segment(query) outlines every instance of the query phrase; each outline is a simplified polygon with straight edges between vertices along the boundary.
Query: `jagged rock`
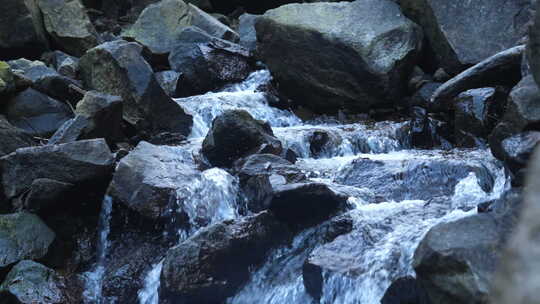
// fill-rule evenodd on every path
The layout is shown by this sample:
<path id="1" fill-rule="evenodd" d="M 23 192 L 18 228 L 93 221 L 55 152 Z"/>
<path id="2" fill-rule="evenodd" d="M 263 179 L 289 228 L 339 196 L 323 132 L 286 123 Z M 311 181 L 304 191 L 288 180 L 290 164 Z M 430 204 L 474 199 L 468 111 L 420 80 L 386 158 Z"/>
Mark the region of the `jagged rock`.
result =
<path id="1" fill-rule="evenodd" d="M 224 302 L 227 298 L 235 294 L 238 288 L 248 280 L 251 273 L 250 269 L 264 261 L 266 255 L 272 248 L 288 238 L 288 229 L 277 221 L 270 213 L 264 212 L 253 216 L 218 223 L 203 229 L 190 238 L 169 250 L 163 264 L 159 294 L 160 301 L 167 303 L 199 303 L 204 304 Z"/>
<path id="2" fill-rule="evenodd" d="M 238 33 L 240 37 L 240 44 L 250 50 L 255 50 L 257 45 L 257 39 L 255 27 L 256 22 L 261 15 L 256 15 L 245 13 L 240 16 L 239 20 L 238 29 Z"/>
<path id="3" fill-rule="evenodd" d="M 63 303 L 64 298 L 60 288 L 60 281 L 55 271 L 35 262 L 28 260 L 24 260 L 15 265 L 7 275 L 4 281 L 0 286 L 0 296 L 9 303 L 34 304 L 32 303 L 49 304 Z"/>
<path id="4" fill-rule="evenodd" d="M 430 229 L 415 251 L 413 264 L 419 281 L 423 284 L 430 298 L 433 303 L 487 303 L 495 269 L 499 262 L 502 247 L 514 227 L 520 210 L 519 205 L 522 199 L 518 193 L 510 191 L 496 203 L 500 207 L 491 212 L 476 214 L 452 221 L 440 223 Z"/>
<path id="5" fill-rule="evenodd" d="M 54 52 L 47 53 L 42 56 L 42 60 L 50 66 L 54 67 L 54 69 L 61 75 L 73 79 L 77 79 L 79 72 L 79 59 L 75 57 L 69 55 L 61 51 L 52 51 Z"/>
<path id="6" fill-rule="evenodd" d="M 122 97 L 123 101 L 123 118 L 139 130 L 154 133 L 167 132 L 180 133 L 184 135 L 189 135 L 192 124 L 192 117 L 184 112 L 182 108 L 171 99 L 159 85 L 150 66 L 141 55 L 141 47 L 137 44 L 118 40 L 105 43 L 88 51 L 80 60 L 81 73 L 86 86 L 95 90 Z"/>
<path id="7" fill-rule="evenodd" d="M 431 99 L 431 106 L 433 110 L 449 110 L 452 106 L 451 101 L 460 93 L 470 89 L 495 86 L 499 85 L 513 87 L 521 78 L 520 66 L 525 47 L 520 45 L 496 54 L 484 60 L 459 74 L 446 82 L 436 90 Z"/>
<path id="8" fill-rule="evenodd" d="M 24 57 L 36 57 L 47 48 L 47 40 L 42 32 L 39 31 L 39 27 L 34 26 L 39 21 L 33 19 L 32 7 L 27 7 L 25 1 L 17 0 L 7 0 L 2 2 L 3 8 L 0 14 L 0 59 L 10 59 Z"/>
<path id="9" fill-rule="evenodd" d="M 234 31 L 214 18 L 193 5 L 187 4 L 181 0 L 166 0 L 150 5 L 142 12 L 137 21 L 129 30 L 123 34 L 126 38 L 135 40 L 147 48 L 154 55 L 160 56 L 165 56 L 171 52 L 179 41 L 179 33 L 186 27 L 191 26 L 195 26 L 218 38 L 229 40 L 238 40 L 238 35 Z"/>
<path id="10" fill-rule="evenodd" d="M 181 90 L 180 78 L 182 74 L 178 72 L 170 70 L 166 70 L 168 71 L 163 71 L 155 73 L 155 76 L 158 82 L 167 94 L 168 96 L 173 97 L 178 97 Z"/>
<path id="11" fill-rule="evenodd" d="M 97 33 L 80 1 L 74 0 L 37 0 L 37 4 L 43 19 L 45 29 L 52 39 L 55 45 L 72 55 L 77 56 L 81 56 L 89 49 L 97 45 L 98 43 Z"/>
<path id="12" fill-rule="evenodd" d="M 70 183 L 75 185 L 106 180 L 110 176 L 113 166 L 113 156 L 104 139 L 95 139 L 75 142 L 66 144 L 23 148 L 18 149 L 13 153 L 0 158 L 0 164 L 2 167 L 1 178 L 5 193 L 8 198 L 14 198 L 30 188 L 35 179 L 44 178 L 54 179 L 60 182 Z"/>
<path id="13" fill-rule="evenodd" d="M 282 151 L 281 142 L 275 137 L 269 124 L 255 119 L 247 112 L 243 110 L 229 110 L 214 119 L 210 130 L 204 140 L 202 148 L 202 152 L 209 162 L 214 166 L 229 167 L 238 159 L 265 150 L 269 153 L 279 155 Z"/>
<path id="14" fill-rule="evenodd" d="M 61 182 L 46 178 L 38 178 L 33 181 L 28 192 L 21 197 L 22 204 L 20 208 L 32 212 L 42 211 L 61 202 L 64 197 L 73 189 L 74 185 L 69 183 Z"/>
<path id="15" fill-rule="evenodd" d="M 33 138 L 22 130 L 17 128 L 13 126 L 2 116 L 0 116 L 0 141 L 3 145 L 0 145 L 0 157 L 1 157 L 15 151 L 16 149 L 35 145 L 36 143 Z"/>
<path id="16" fill-rule="evenodd" d="M 181 89 L 179 93 L 183 97 L 206 93 L 208 91 L 219 88 L 227 83 L 239 82 L 245 79 L 253 69 L 252 62 L 249 51 L 239 45 L 222 40 L 217 39 L 213 39 L 209 42 L 203 43 L 197 43 L 189 42 L 177 44 L 170 54 L 169 61 L 172 69 L 181 73 L 180 82 Z M 202 41 L 204 37 L 196 38 L 190 31 L 183 32 L 195 41 Z"/>
<path id="17" fill-rule="evenodd" d="M 76 117 L 64 123 L 54 135 L 49 139 L 49 144 L 58 144 L 72 142 L 77 140 L 99 138 L 104 138 L 110 146 L 123 137 L 121 128 L 122 118 L 122 102 L 121 97 L 104 94 L 94 91 L 89 91 L 77 105 L 75 112 Z"/>
<path id="18" fill-rule="evenodd" d="M 8 120 L 14 126 L 19 128 L 29 135 L 47 137 L 51 135 L 65 122 L 70 119 L 73 115 L 69 106 L 37 91 L 30 88 L 22 92 L 7 100 L 5 107 L 5 113 Z"/>
<path id="19" fill-rule="evenodd" d="M 28 213 L 14 213 L 10 214 L 0 215 L 0 268 L 3 268 L 13 263 L 27 259 L 38 259 L 44 257 L 47 253 L 51 244 L 55 238 L 55 234 L 40 218 L 35 215 Z"/>
<path id="20" fill-rule="evenodd" d="M 528 10 L 530 6 L 530 1 L 509 1 L 501 0 L 497 1 L 489 0 L 453 2 L 442 0 L 398 0 L 405 14 L 422 26 L 440 65 L 447 71 L 453 73 L 459 72 L 463 67 L 476 64 L 497 53 L 517 45 L 526 32 L 526 25 L 530 18 Z"/>
<path id="21" fill-rule="evenodd" d="M 365 111 L 375 106 L 385 107 L 398 101 L 404 92 L 406 80 L 415 63 L 416 55 L 421 46 L 422 32 L 420 28 L 400 13 L 399 5 L 390 0 L 367 0 L 363 1 L 335 3 L 292 4 L 268 11 L 256 23 L 258 46 L 263 61 L 267 64 L 280 85 L 280 89 L 296 102 L 318 112 L 330 112 L 335 113 L 341 108 Z"/>

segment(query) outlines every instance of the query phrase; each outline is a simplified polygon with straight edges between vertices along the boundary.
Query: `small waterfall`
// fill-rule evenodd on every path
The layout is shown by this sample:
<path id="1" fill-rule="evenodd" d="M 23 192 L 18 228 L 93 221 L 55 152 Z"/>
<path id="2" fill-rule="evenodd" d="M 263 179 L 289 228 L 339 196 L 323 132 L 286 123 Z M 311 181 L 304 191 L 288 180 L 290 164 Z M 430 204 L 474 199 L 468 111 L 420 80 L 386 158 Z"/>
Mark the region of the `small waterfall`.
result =
<path id="1" fill-rule="evenodd" d="M 112 209 L 112 198 L 109 196 L 105 196 L 103 200 L 98 222 L 98 238 L 96 247 L 97 251 L 97 260 L 93 270 L 84 274 L 85 280 L 85 290 L 83 294 L 84 304 L 99 304 L 104 303 L 102 296 L 102 281 L 105 270 L 107 253 L 109 246 L 109 241 L 108 237 L 110 232 L 110 225 Z"/>

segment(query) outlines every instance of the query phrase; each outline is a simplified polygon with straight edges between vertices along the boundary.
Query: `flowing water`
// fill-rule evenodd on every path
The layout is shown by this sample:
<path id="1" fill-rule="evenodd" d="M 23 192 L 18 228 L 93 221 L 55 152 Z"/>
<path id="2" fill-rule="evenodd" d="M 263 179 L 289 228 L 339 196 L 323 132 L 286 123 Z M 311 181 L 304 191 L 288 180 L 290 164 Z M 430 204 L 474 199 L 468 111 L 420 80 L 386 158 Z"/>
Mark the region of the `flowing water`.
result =
<path id="1" fill-rule="evenodd" d="M 474 214 L 476 205 L 499 197 L 508 187 L 508 178 L 500 163 L 494 159 L 488 150 L 481 149 L 423 150 L 412 149 L 409 133 L 410 125 L 408 121 L 392 122 L 358 122 L 350 124 L 341 124 L 335 121 L 303 122 L 291 112 L 271 107 L 264 93 L 257 92 L 256 88 L 270 81 L 272 77 L 266 69 L 254 73 L 242 83 L 228 86 L 218 92 L 176 100 L 194 119 L 194 127 L 187 144 L 176 149 L 188 157 L 197 157 L 204 137 L 208 131 L 214 118 L 228 109 L 244 109 L 257 119 L 267 121 L 284 146 L 294 151 L 299 158 L 296 164 L 310 179 L 347 190 L 354 209 L 347 213 L 353 224 L 352 231 L 329 242 L 323 238 L 322 227 L 313 227 L 298 234 L 290 245 L 273 251 L 259 269 L 255 269 L 249 282 L 233 297 L 227 300 L 229 304 L 276 303 L 301 304 L 314 302 L 304 287 L 302 267 L 307 260 L 322 268 L 322 288 L 319 303 L 351 304 L 355 303 L 372 304 L 379 303 L 389 285 L 397 278 L 415 274 L 411 265 L 414 251 L 425 233 L 434 225 L 443 221 L 450 221 Z M 186 189 L 178 189 L 179 195 L 187 198 L 177 204 L 189 214 L 190 228 L 178 232 L 179 243 L 205 225 L 237 217 L 244 202 L 240 192 L 237 179 L 223 170 L 214 168 L 205 171 Z M 139 291 L 140 304 L 158 304 L 159 279 L 162 262 L 155 264 L 147 275 L 144 288 Z M 322 147 L 314 149 L 312 140 L 315 134 L 326 139 Z"/>

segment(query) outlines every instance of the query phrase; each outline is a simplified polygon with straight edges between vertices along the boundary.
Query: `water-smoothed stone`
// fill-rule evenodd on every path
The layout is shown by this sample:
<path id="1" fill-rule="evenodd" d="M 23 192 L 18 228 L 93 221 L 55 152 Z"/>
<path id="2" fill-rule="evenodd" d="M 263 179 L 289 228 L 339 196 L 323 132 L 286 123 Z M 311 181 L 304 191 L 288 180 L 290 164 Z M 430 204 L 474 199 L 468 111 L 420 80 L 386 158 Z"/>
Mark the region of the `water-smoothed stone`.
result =
<path id="1" fill-rule="evenodd" d="M 521 195 L 513 190 L 505 194 L 499 201 L 495 203 L 498 207 L 491 212 L 475 214 L 453 221 L 440 223 L 431 228 L 419 245 L 415 252 L 413 265 L 417 274 L 417 278 L 425 287 L 430 298 L 433 303 L 489 303 L 490 289 L 496 268 L 499 262 L 503 246 L 515 226 L 520 209 Z"/>
<path id="2" fill-rule="evenodd" d="M 0 296 L 9 303 L 26 304 L 40 303 L 41 304 L 50 304 L 63 303 L 64 298 L 60 287 L 61 285 L 59 277 L 55 271 L 31 260 L 24 260 L 15 265 L 7 275 L 4 281 L 0 286 Z"/>
<path id="3" fill-rule="evenodd" d="M 87 14 L 82 4 L 77 0 L 36 0 L 43 20 L 45 29 L 52 39 L 53 43 L 68 53 L 75 56 L 81 56 L 89 49 L 97 45 L 98 43 L 97 33 Z"/>
<path id="4" fill-rule="evenodd" d="M 230 167 L 236 160 L 246 156 L 260 152 L 275 154 L 279 155 L 282 151 L 282 146 L 280 141 L 275 137 L 269 124 L 265 122 L 254 119 L 249 113 L 243 110 L 229 110 L 214 119 L 210 130 L 204 140 L 202 148 L 202 152 L 207 159 L 212 165 L 222 167 Z"/>
<path id="5" fill-rule="evenodd" d="M 406 80 L 415 63 L 417 53 L 421 46 L 422 32 L 420 28 L 404 16 L 395 2 L 388 0 L 368 0 L 364 1 L 333 3 L 291 4 L 268 11 L 256 21 L 258 48 L 262 59 L 267 64 L 280 85 L 280 89 L 296 102 L 318 112 L 336 112 L 341 108 L 365 111 L 375 106 L 383 107 L 397 102 L 404 92 Z"/>
<path id="6" fill-rule="evenodd" d="M 452 100 L 460 93 L 470 89 L 496 86 L 498 85 L 512 87 L 520 81 L 521 77 L 521 61 L 525 50 L 525 46 L 521 45 L 503 51 L 492 56 L 467 69 L 443 84 L 433 93 L 430 103 L 430 107 L 433 111 L 446 110 L 451 109 L 453 105 Z"/>
<path id="7" fill-rule="evenodd" d="M 24 148 L 17 149 L 14 153 L 8 155 L 0 159 L 0 164 L 2 167 L 2 183 L 5 193 L 8 198 L 14 198 L 30 188 L 35 179 L 44 178 L 54 179 L 58 181 L 77 185 L 85 183 L 99 183 L 107 180 L 112 172 L 114 158 L 104 139 L 96 139 L 94 140 L 87 140 L 58 145 L 52 145 Z"/>
<path id="8" fill-rule="evenodd" d="M 252 267 L 262 263 L 270 250 L 289 237 L 288 229 L 267 211 L 256 215 L 218 223 L 203 229 L 185 241 L 169 250 L 164 261 L 159 292 L 160 300 L 166 303 L 197 303 L 206 304 L 223 302 L 232 295 L 249 279 Z"/>
<path id="9" fill-rule="evenodd" d="M 189 135 L 192 124 L 192 117 L 184 112 L 182 108 L 171 99 L 160 86 L 155 77 L 150 66 L 141 55 L 141 47 L 137 44 L 119 40 L 105 43 L 88 51 L 80 60 L 80 65 L 83 79 L 87 87 L 106 93 L 123 97 L 123 118 L 139 130 L 154 134 L 164 132 L 171 132 Z"/>
<path id="10" fill-rule="evenodd" d="M 35 145 L 36 143 L 32 136 L 29 135 L 21 129 L 15 127 L 9 123 L 5 117 L 0 115 L 0 141 L 3 145 L 0 145 L 0 157 L 6 155 L 15 151 L 16 149 Z"/>
<path id="11" fill-rule="evenodd" d="M 40 259 L 46 255 L 52 243 L 55 238 L 55 234 L 40 218 L 33 214 L 21 212 L 19 213 L 0 215 L 0 269 L 9 265 L 25 259 Z"/>
<path id="12" fill-rule="evenodd" d="M 405 14 L 423 27 L 430 45 L 440 65 L 447 71 L 453 73 L 459 72 L 463 67 L 476 64 L 485 59 L 499 52 L 517 45 L 522 38 L 526 34 L 527 24 L 531 17 L 529 13 L 530 1 L 516 0 L 510 1 L 500 0 L 496 1 L 490 0 L 450 2 L 443 0 L 398 0 Z"/>
<path id="13" fill-rule="evenodd" d="M 7 100 L 4 109 L 7 119 L 11 124 L 32 136 L 47 137 L 53 134 L 59 127 L 74 115 L 68 105 L 52 98 L 42 93 L 31 88 L 29 88 Z"/>

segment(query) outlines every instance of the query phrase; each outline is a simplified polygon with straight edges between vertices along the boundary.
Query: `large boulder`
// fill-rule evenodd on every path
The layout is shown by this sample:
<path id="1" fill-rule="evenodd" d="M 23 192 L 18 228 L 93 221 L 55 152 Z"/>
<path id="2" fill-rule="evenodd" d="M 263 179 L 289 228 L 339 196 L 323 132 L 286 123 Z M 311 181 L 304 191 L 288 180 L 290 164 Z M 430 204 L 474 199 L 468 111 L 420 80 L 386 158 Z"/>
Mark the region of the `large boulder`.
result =
<path id="1" fill-rule="evenodd" d="M 250 269 L 264 261 L 266 255 L 272 248 L 288 238 L 288 228 L 279 223 L 268 211 L 255 215 L 236 220 L 221 222 L 203 229 L 190 238 L 169 250 L 163 264 L 159 294 L 160 301 L 179 304 L 196 303 L 207 304 L 224 302 L 229 297 L 235 294 L 238 288 L 250 278 Z"/>
<path id="2" fill-rule="evenodd" d="M 234 162 L 239 159 L 255 153 L 262 152 L 279 155 L 282 151 L 281 142 L 275 137 L 269 124 L 265 122 L 254 119 L 249 113 L 243 110 L 229 110 L 214 119 L 210 130 L 204 140 L 202 148 L 202 153 L 212 165 L 222 167 L 231 167 Z"/>
<path id="3" fill-rule="evenodd" d="M 156 79 L 150 66 L 141 55 L 142 48 L 137 44 L 118 40 L 105 43 L 88 51 L 80 60 L 81 73 L 86 86 L 95 90 L 122 97 L 123 101 L 123 118 L 140 130 L 144 130 L 151 133 L 170 132 L 189 135 L 192 124 L 192 117 L 184 112 L 182 108 L 171 99 L 160 86 Z"/>
<path id="4" fill-rule="evenodd" d="M 179 35 L 183 29 L 189 26 L 196 26 L 201 29 L 216 37 L 233 41 L 238 40 L 238 35 L 231 29 L 195 6 L 187 3 L 181 0 L 166 0 L 153 4 L 149 5 L 141 14 L 135 24 L 123 34 L 126 38 L 135 40 L 145 46 L 153 55 L 166 55 L 171 52 L 179 41 Z"/>
<path id="5" fill-rule="evenodd" d="M 29 259 L 38 259 L 43 257 L 48 253 L 49 247 L 55 239 L 55 234 L 38 216 L 28 213 L 14 213 L 12 214 L 0 215 L 0 269 L 22 260 Z"/>
<path id="6" fill-rule="evenodd" d="M 7 275 L 4 281 L 0 286 L 0 296 L 9 303 L 31 304 L 35 303 L 50 304 L 63 303 L 64 298 L 60 286 L 60 280 L 55 271 L 40 264 L 29 260 L 24 260 L 15 265 Z"/>
<path id="7" fill-rule="evenodd" d="M 0 157 L 1 157 L 15 151 L 16 149 L 35 145 L 36 141 L 29 135 L 22 130 L 13 126 L 2 116 L 0 116 L 0 141 L 2 144 L 0 147 Z"/>
<path id="8" fill-rule="evenodd" d="M 517 45 L 520 40 L 526 33 L 526 25 L 530 18 L 528 10 L 530 6 L 530 1 L 516 0 L 511 1 L 499 0 L 486 0 L 451 2 L 443 0 L 399 0 L 404 13 L 423 27 L 430 45 L 433 50 L 440 65 L 448 72 L 454 73 L 458 72 L 464 67 L 475 64 L 499 52 Z"/>
<path id="9" fill-rule="evenodd" d="M 66 144 L 23 148 L 18 149 L 13 153 L 6 156 L 0 159 L 0 165 L 2 169 L 1 179 L 5 194 L 9 198 L 14 198 L 29 189 L 35 179 L 44 178 L 53 179 L 57 181 L 75 184 L 92 183 L 96 183 L 106 181 L 110 176 L 113 166 L 113 156 L 104 139 L 95 139 L 75 142 Z"/>
<path id="10" fill-rule="evenodd" d="M 76 56 L 81 56 L 89 49 L 97 45 L 98 41 L 97 33 L 86 12 L 80 1 L 76 0 L 37 0 L 37 4 L 40 10 L 41 15 L 43 19 L 45 29 L 52 39 L 53 44 L 70 54 Z"/>
<path id="11" fill-rule="evenodd" d="M 59 127 L 73 116 L 72 112 L 68 105 L 52 98 L 42 93 L 31 88 L 29 88 L 24 91 L 19 93 L 8 100 L 5 105 L 5 113 L 8 120 L 11 124 L 23 130 L 28 134 L 33 136 L 48 137 L 54 133 Z"/>
<path id="12" fill-rule="evenodd" d="M 515 191 L 509 191 L 498 201 L 494 202 L 492 212 L 475 214 L 453 221 L 443 222 L 431 228 L 419 245 L 415 252 L 413 265 L 418 279 L 426 289 L 430 298 L 433 303 L 488 303 L 493 276 L 506 240 L 513 229 L 520 209 L 521 195 Z"/>
<path id="13" fill-rule="evenodd" d="M 402 94 L 407 77 L 412 68 L 423 37 L 421 29 L 402 14 L 397 4 L 390 0 L 367 0 L 344 3 L 289 4 L 269 11 L 256 22 L 258 46 L 262 58 L 268 65 L 284 93 L 300 104 L 305 105 L 318 112 L 336 112 L 341 108 L 346 108 L 365 111 L 374 106 L 388 106 L 397 101 Z"/>

